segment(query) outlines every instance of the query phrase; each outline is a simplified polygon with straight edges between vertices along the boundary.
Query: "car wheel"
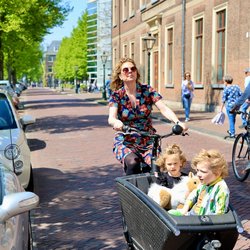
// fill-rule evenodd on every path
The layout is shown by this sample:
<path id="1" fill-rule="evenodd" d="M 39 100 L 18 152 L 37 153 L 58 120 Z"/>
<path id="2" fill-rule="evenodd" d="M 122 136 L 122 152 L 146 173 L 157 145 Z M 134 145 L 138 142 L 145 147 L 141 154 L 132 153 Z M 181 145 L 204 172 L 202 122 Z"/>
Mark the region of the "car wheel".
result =
<path id="1" fill-rule="evenodd" d="M 26 191 L 28 191 L 33 192 L 34 190 L 34 185 L 33 174 L 33 170 L 31 165 L 30 167 L 30 176 L 29 183 L 26 189 Z"/>

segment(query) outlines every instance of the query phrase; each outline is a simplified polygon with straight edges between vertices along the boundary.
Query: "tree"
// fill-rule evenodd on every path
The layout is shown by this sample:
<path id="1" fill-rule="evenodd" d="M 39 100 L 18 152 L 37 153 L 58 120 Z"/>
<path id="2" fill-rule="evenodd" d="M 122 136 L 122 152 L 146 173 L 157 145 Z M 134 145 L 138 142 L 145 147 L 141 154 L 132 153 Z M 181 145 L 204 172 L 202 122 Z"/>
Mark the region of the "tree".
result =
<path id="1" fill-rule="evenodd" d="M 61 0 L 0 0 L 0 79 L 4 79 L 4 55 L 8 54 L 8 67 L 13 70 L 13 66 L 11 64 L 14 58 L 16 50 L 19 46 L 19 44 L 26 44 L 27 48 L 34 45 L 34 43 L 41 43 L 43 38 L 49 31 L 52 27 L 62 24 L 71 9 L 68 4 L 61 5 Z"/>
<path id="2" fill-rule="evenodd" d="M 62 80 L 66 81 L 70 80 L 72 81 L 76 75 L 79 80 L 87 79 L 87 13 L 86 11 L 78 21 L 77 27 L 73 29 L 72 33 L 70 38 L 64 38 L 61 43 L 59 50 L 57 54 L 55 63 L 54 64 L 54 70 L 56 77 Z"/>

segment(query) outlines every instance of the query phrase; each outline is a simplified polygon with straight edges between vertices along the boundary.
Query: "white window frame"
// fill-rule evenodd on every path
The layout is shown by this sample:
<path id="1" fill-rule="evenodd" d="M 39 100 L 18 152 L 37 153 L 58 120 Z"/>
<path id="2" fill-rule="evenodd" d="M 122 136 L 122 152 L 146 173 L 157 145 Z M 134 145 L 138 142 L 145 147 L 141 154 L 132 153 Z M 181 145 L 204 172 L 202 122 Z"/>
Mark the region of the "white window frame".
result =
<path id="1" fill-rule="evenodd" d="M 227 38 L 228 18 L 228 5 L 229 4 L 225 3 L 214 7 L 213 11 L 212 28 L 212 56 L 211 60 L 212 66 L 211 68 L 213 69 L 211 73 L 211 79 L 212 87 L 217 88 L 222 88 L 224 87 L 223 84 L 218 84 L 217 81 L 217 71 L 215 70 L 216 68 L 216 59 L 217 53 L 216 55 L 217 47 L 217 38 L 216 34 L 217 22 L 217 13 L 221 11 L 225 10 L 226 14 L 225 25 L 226 29 L 225 36 L 225 45 L 224 72 L 226 72 L 227 66 Z"/>
<path id="2" fill-rule="evenodd" d="M 204 82 L 204 61 L 205 53 L 204 55 L 205 37 L 205 17 L 204 13 L 201 13 L 193 17 L 192 24 L 192 50 L 191 67 L 191 74 L 193 77 L 194 82 L 196 82 L 196 79 L 194 78 L 195 74 L 196 64 L 196 21 L 200 19 L 204 20 L 203 21 L 203 32 L 202 49 L 202 71 L 201 82 Z M 199 87 L 199 85 L 203 86 L 203 84 L 196 84 L 196 87 Z"/>

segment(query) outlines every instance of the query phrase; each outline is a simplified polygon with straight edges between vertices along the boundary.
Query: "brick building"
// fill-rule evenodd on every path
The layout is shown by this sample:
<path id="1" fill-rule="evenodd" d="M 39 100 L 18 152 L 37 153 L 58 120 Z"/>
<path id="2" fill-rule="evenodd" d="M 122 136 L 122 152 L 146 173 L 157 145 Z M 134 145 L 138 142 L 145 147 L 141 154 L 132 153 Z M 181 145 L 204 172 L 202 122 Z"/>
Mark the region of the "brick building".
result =
<path id="1" fill-rule="evenodd" d="M 58 81 L 55 76 L 53 68 L 55 60 L 56 60 L 56 56 L 58 52 L 61 42 L 62 41 L 52 41 L 50 45 L 48 46 L 46 51 L 44 55 L 44 61 L 45 65 L 44 78 L 45 82 L 44 85 L 46 86 L 53 87 L 51 86 L 55 87 Z"/>
<path id="2" fill-rule="evenodd" d="M 223 88 L 223 83 L 222 79 L 225 74 L 231 74 L 234 79 L 234 83 L 238 83 L 243 91 L 244 81 L 244 68 L 250 67 L 250 54 L 249 50 L 250 44 L 250 1 L 236 0 L 144 0 L 137 1 L 128 0 L 113 0 L 112 5 L 113 10 L 112 31 L 112 59 L 114 66 L 120 57 L 126 56 L 134 58 L 140 71 L 143 82 L 148 82 L 148 72 L 150 72 L 150 84 L 161 93 L 168 104 L 173 107 L 181 107 L 181 83 L 185 71 L 190 71 L 195 85 L 195 96 L 191 109 L 202 110 L 214 110 L 221 102 L 221 95 Z M 155 43 L 149 55 L 145 47 L 144 39 L 149 33 L 156 39 Z"/>

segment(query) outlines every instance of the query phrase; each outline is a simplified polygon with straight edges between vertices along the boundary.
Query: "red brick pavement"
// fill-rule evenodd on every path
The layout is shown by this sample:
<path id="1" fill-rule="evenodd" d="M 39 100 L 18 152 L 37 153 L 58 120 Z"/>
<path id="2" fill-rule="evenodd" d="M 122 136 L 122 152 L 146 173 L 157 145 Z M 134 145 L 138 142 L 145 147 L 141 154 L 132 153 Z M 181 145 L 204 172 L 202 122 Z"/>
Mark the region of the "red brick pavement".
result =
<path id="1" fill-rule="evenodd" d="M 126 248 L 122 232 L 121 217 L 114 179 L 123 174 L 121 166 L 114 158 L 112 154 L 112 143 L 113 131 L 107 124 L 108 107 L 100 104 L 102 102 L 100 93 L 93 93 L 75 94 L 68 92 L 64 95 L 50 89 L 32 88 L 23 93 L 22 97 L 25 107 L 25 112 L 34 115 L 37 119 L 37 123 L 28 129 L 27 134 L 32 152 L 32 161 L 34 169 L 35 192 L 40 196 L 40 206 L 32 213 L 33 226 L 36 249 L 40 250 L 61 249 L 107 249 L 122 250 Z M 184 150 L 189 160 L 202 148 L 217 148 L 224 154 L 228 162 L 231 162 L 232 141 L 222 139 L 227 128 L 222 126 L 215 126 L 209 122 L 214 113 L 192 112 L 189 136 L 170 137 L 168 143 L 177 142 Z M 234 249 L 250 249 L 250 238 L 249 185 L 250 179 L 243 183 L 236 181 L 230 168 L 230 176 L 227 181 L 231 191 L 231 201 L 241 218 L 245 231 L 239 238 Z M 154 123 L 160 134 L 170 127 L 157 119 Z M 177 113 L 183 120 L 183 113 L 180 109 Z M 155 117 L 159 117 L 156 112 Z"/>

